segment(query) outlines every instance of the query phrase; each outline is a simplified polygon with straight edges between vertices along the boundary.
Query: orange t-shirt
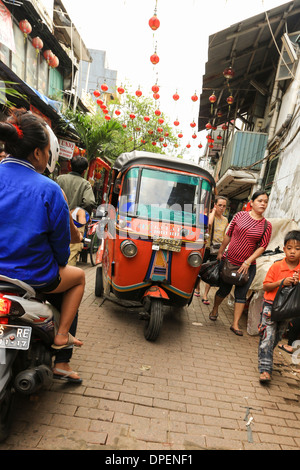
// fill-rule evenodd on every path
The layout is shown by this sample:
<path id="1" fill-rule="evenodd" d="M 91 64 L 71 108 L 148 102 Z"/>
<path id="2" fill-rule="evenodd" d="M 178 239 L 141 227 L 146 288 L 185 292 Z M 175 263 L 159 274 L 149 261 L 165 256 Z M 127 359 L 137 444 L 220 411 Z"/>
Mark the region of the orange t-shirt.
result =
<path id="1" fill-rule="evenodd" d="M 275 261 L 269 269 L 264 280 L 263 285 L 281 280 L 288 277 L 292 277 L 294 273 L 300 270 L 300 261 L 297 267 L 291 270 L 288 266 L 286 262 L 286 258 L 279 261 Z M 278 288 L 277 288 L 272 291 L 264 293 L 264 300 L 273 302 L 275 298 Z"/>

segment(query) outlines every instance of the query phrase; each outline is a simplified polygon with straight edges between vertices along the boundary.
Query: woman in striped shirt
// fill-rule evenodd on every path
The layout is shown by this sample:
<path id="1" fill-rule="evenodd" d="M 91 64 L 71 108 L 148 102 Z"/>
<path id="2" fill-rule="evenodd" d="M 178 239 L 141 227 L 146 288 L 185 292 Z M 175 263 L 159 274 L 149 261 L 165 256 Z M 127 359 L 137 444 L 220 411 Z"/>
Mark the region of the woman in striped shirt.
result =
<path id="1" fill-rule="evenodd" d="M 249 212 L 242 211 L 237 213 L 232 220 L 219 251 L 216 259 L 223 260 L 227 257 L 229 262 L 236 265 L 240 266 L 239 273 L 245 273 L 249 271 L 249 281 L 243 286 L 235 286 L 235 302 L 233 323 L 230 328 L 237 336 L 242 336 L 243 332 L 239 328 L 239 321 L 242 315 L 246 299 L 246 295 L 251 285 L 256 273 L 256 259 L 264 252 L 268 245 L 271 237 L 272 229 L 271 223 L 266 221 L 263 215 L 268 203 L 268 195 L 263 191 L 258 191 L 254 193 L 250 202 L 251 208 Z M 231 291 L 233 285 L 221 282 L 220 287 L 216 293 L 214 303 L 213 309 L 209 316 L 210 320 L 216 321 L 218 316 L 218 308 L 224 299 Z M 227 255 L 223 253 L 228 245 Z"/>

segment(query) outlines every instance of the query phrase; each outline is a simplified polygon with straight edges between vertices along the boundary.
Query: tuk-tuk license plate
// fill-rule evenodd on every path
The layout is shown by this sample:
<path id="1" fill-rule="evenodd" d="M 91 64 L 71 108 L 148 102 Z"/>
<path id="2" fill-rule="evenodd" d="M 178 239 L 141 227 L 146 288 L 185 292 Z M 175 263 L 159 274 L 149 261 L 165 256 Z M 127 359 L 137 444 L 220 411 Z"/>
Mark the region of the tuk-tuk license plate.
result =
<path id="1" fill-rule="evenodd" d="M 24 350 L 28 350 L 29 348 L 32 328 L 30 327 L 19 326 L 11 325 L 4 325 L 0 324 L 0 348 L 11 349 Z"/>
<path id="2" fill-rule="evenodd" d="M 167 239 L 160 238 L 153 240 L 153 242 L 152 249 L 157 251 L 160 250 L 166 250 L 176 252 L 180 252 L 181 250 L 182 240 L 174 239 Z"/>

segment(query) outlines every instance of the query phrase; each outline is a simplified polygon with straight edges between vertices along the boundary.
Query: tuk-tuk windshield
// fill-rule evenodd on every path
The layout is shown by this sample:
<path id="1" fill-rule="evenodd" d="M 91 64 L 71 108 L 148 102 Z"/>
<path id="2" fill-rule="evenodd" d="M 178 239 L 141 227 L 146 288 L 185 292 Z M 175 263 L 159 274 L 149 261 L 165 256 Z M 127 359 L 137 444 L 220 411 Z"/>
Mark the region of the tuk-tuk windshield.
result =
<path id="1" fill-rule="evenodd" d="M 211 192 L 211 187 L 209 183 L 196 176 L 161 170 L 156 170 L 145 168 L 140 169 L 136 168 L 132 168 L 127 173 L 124 180 L 120 205 L 120 211 L 134 217 L 138 217 L 145 218 L 149 220 L 157 220 L 166 222 L 199 226 L 201 221 L 203 224 L 204 206 L 208 206 L 205 211 L 209 210 L 209 203 Z"/>

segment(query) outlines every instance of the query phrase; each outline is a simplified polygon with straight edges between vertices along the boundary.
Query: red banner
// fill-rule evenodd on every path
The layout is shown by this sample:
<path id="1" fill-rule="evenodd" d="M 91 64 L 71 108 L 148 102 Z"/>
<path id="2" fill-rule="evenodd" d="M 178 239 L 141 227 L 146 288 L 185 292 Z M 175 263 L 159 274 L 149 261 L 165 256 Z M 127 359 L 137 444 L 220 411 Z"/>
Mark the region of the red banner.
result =
<path id="1" fill-rule="evenodd" d="M 14 38 L 12 20 L 11 15 L 9 11 L 5 6 L 1 0 L 0 1 L 0 43 L 1 43 L 7 47 L 15 53 L 16 51 Z"/>

